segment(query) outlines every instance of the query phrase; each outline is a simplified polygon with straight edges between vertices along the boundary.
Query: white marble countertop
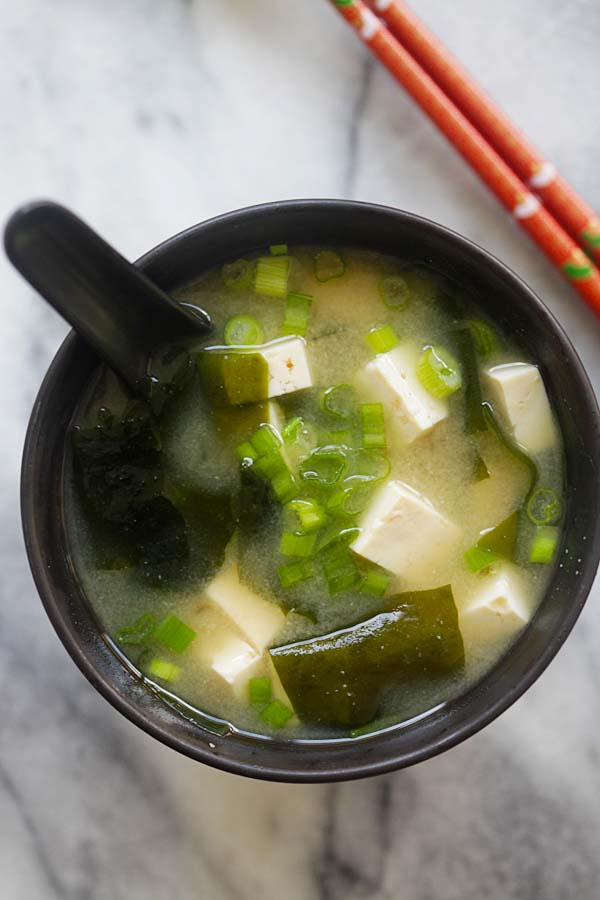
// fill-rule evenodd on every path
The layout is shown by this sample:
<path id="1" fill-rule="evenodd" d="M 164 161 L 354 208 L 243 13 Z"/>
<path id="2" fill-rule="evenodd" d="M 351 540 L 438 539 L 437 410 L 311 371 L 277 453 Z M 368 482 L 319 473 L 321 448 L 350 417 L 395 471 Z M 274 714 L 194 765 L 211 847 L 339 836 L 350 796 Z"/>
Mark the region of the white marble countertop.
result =
<path id="1" fill-rule="evenodd" d="M 596 900 L 600 881 L 600 755 L 598 747 L 600 590 L 598 584 L 573 635 L 549 670 L 521 701 L 484 732 L 440 758 L 396 775 L 346 785 L 305 787 L 262 784 L 206 769 L 157 744 L 120 717 L 85 681 L 61 647 L 42 610 L 25 561 L 18 512 L 19 457 L 32 399 L 66 328 L 1 259 L 0 263 L 2 402 L 0 673 L 2 689 L 0 744 L 0 859 L 2 900 L 252 900 L 256 897 L 331 900 Z M 399 89 L 372 61 L 340 19 L 321 0 L 162 0 L 53 0 L 4 2 L 0 16 L 0 196 L 2 217 L 23 200 L 43 196 L 65 201 L 133 259 L 166 236 L 218 212 L 266 200 L 293 197 L 351 197 L 403 207 L 441 221 L 475 239 L 507 262 L 537 290 L 563 323 L 600 389 L 600 326 Z M 506 0 L 495 5 L 474 0 L 414 0 L 419 11 L 593 204 L 600 208 L 600 120 L 597 114 L 599 0 Z"/>

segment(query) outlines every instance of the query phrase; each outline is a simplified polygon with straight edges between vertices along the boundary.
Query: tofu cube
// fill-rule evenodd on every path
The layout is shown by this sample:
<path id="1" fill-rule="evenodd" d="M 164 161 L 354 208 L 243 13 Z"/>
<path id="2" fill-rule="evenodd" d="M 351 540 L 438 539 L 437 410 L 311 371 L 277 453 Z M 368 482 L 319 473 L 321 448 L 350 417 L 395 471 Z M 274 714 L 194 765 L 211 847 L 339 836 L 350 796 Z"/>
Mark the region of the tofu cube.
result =
<path id="1" fill-rule="evenodd" d="M 385 353 L 379 354 L 363 368 L 356 378 L 357 390 L 369 401 L 383 403 L 386 416 L 386 424 L 393 429 L 402 441 L 408 444 L 429 431 L 449 414 L 446 401 L 436 398 L 429 394 L 421 384 L 417 375 L 417 364 L 421 351 L 416 345 L 403 344 Z"/>
<path id="2" fill-rule="evenodd" d="M 518 443 L 527 451 L 536 454 L 552 446 L 556 439 L 555 425 L 543 380 L 537 367 L 527 363 L 512 363 L 493 367 L 483 374 L 494 407 L 511 431 Z"/>
<path id="3" fill-rule="evenodd" d="M 456 548 L 461 535 L 461 530 L 437 511 L 431 502 L 408 485 L 400 481 L 391 481 L 383 486 L 373 500 L 360 524 L 361 532 L 357 539 L 350 545 L 354 552 L 395 574 L 409 578 L 411 582 L 427 579 L 437 567 L 443 564 Z"/>
<path id="4" fill-rule="evenodd" d="M 215 577 L 205 590 L 205 597 L 230 618 L 250 645 L 261 653 L 269 646 L 285 622 L 285 615 L 277 605 L 264 599 L 256 594 L 248 587 L 240 582 L 237 565 L 229 562 Z"/>
<path id="5" fill-rule="evenodd" d="M 517 568 L 507 563 L 500 566 L 489 574 L 478 578 L 478 586 L 475 592 L 459 612 L 460 626 L 465 638 L 477 643 L 481 638 L 490 639 L 505 637 L 521 629 L 530 620 L 530 613 L 526 603 L 523 585 Z"/>
<path id="6" fill-rule="evenodd" d="M 261 655 L 256 649 L 234 634 L 229 634 L 220 644 L 213 656 L 211 662 L 211 668 L 232 687 L 235 694 L 241 699 L 246 698 L 248 681 L 253 677 L 257 670 L 261 661 Z"/>
<path id="7" fill-rule="evenodd" d="M 260 352 L 268 366 L 268 398 L 279 396 L 312 387 L 312 382 L 306 350 L 306 341 L 300 337 L 292 337 L 271 342 L 261 347 Z"/>

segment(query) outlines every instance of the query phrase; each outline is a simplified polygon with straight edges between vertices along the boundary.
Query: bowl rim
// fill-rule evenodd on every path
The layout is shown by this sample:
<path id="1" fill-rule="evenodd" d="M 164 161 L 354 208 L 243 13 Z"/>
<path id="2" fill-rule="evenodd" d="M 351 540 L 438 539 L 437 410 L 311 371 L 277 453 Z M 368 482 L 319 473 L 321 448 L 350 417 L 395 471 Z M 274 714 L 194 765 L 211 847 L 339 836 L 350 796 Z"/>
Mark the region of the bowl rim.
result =
<path id="1" fill-rule="evenodd" d="M 356 764 L 313 771 L 297 766 L 264 766 L 252 759 L 248 761 L 224 759 L 210 750 L 175 735 L 170 728 L 123 696 L 109 679 L 103 677 L 67 625 L 56 603 L 43 553 L 34 495 L 28 474 L 39 465 L 37 436 L 39 419 L 48 397 L 54 391 L 57 374 L 80 340 L 72 330 L 60 346 L 47 371 L 35 400 L 25 439 L 21 473 L 21 508 L 23 532 L 29 563 L 40 598 L 54 629 L 76 665 L 98 692 L 131 722 L 169 747 L 220 770 L 264 780 L 301 783 L 333 782 L 367 777 L 403 768 L 433 757 L 459 744 L 488 725 L 525 693 L 548 666 L 573 628 L 584 606 L 593 583 L 600 556 L 600 516 L 596 520 L 588 547 L 593 546 L 592 555 L 586 559 L 576 588 L 577 598 L 561 619 L 561 632 L 548 642 L 520 680 L 495 700 L 448 733 L 407 753 L 373 761 L 358 758 Z M 558 320 L 526 283 L 504 263 L 487 250 L 452 229 L 410 212 L 383 205 L 347 200 L 323 199 L 298 199 L 259 204 L 224 213 L 189 227 L 166 239 L 140 257 L 135 263 L 145 271 L 156 265 L 184 241 L 215 227 L 236 226 L 242 220 L 286 210 L 311 213 L 333 210 L 354 214 L 362 210 L 399 217 L 406 223 L 436 234 L 450 244 L 459 245 L 467 253 L 494 269 L 532 303 L 538 315 L 544 318 L 568 355 L 573 380 L 582 388 L 590 415 L 595 419 L 593 456 L 600 461 L 600 413 L 594 391 L 579 356 Z M 600 486 L 595 485 L 593 508 L 600 509 Z M 298 742 L 290 741 L 279 744 L 283 748 L 293 748 Z M 371 740 L 383 737 L 387 731 L 373 733 Z M 362 740 L 344 744 L 360 748 Z"/>

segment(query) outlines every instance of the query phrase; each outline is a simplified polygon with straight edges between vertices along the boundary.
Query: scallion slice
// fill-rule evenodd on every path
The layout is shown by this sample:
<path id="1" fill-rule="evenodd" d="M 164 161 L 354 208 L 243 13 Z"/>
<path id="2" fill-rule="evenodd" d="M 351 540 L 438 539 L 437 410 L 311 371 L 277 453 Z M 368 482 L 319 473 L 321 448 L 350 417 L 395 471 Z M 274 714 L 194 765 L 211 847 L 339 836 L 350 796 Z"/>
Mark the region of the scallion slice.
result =
<path id="1" fill-rule="evenodd" d="M 250 288 L 253 278 L 253 263 L 245 259 L 239 259 L 235 261 L 224 265 L 221 271 L 221 275 L 223 282 L 227 288 L 235 290 L 242 290 Z"/>
<path id="2" fill-rule="evenodd" d="M 361 581 L 361 575 L 354 557 L 350 551 L 344 547 L 339 545 L 322 555 L 321 561 L 324 575 L 327 582 L 330 595 L 334 595 L 356 587 Z"/>
<path id="3" fill-rule="evenodd" d="M 131 646 L 140 646 L 153 637 L 158 624 L 156 618 L 151 614 L 144 614 L 132 625 L 122 627 L 116 632 L 115 637 L 118 643 Z"/>
<path id="4" fill-rule="evenodd" d="M 298 293 L 290 292 L 287 296 L 287 301 L 282 328 L 282 336 L 293 335 L 305 336 L 306 334 L 313 299 L 311 296 Z"/>
<path id="5" fill-rule="evenodd" d="M 175 664 L 160 658 L 153 658 L 148 667 L 148 674 L 163 681 L 169 682 L 176 681 L 181 675 L 181 668 Z"/>
<path id="6" fill-rule="evenodd" d="M 393 329 L 388 325 L 378 327 L 374 328 L 366 335 L 365 340 L 369 348 L 376 354 L 380 354 L 385 353 L 397 346 L 399 342 L 398 338 Z"/>
<path id="7" fill-rule="evenodd" d="M 266 676 L 251 678 L 249 681 L 249 695 L 250 703 L 254 705 L 261 705 L 268 704 L 272 698 L 272 682 L 270 677 Z"/>
<path id="8" fill-rule="evenodd" d="M 293 443 L 297 438 L 304 425 L 302 418 L 295 416 L 285 425 L 281 433 L 284 442 L 289 443 Z"/>
<path id="9" fill-rule="evenodd" d="M 538 488 L 532 494 L 527 504 L 527 515 L 532 523 L 538 526 L 547 525 L 551 525 L 557 522 L 561 515 L 561 507 L 560 502 L 556 494 L 553 490 L 546 488 Z"/>
<path id="10" fill-rule="evenodd" d="M 279 552 L 284 556 L 309 558 L 313 557 L 317 539 L 317 534 L 309 534 L 301 535 L 286 531 L 282 534 L 279 547 Z"/>
<path id="11" fill-rule="evenodd" d="M 224 331 L 224 341 L 226 345 L 255 345 L 264 342 L 264 333 L 261 325 L 255 317 L 248 315 L 239 315 L 232 318 L 226 323 Z"/>
<path id="12" fill-rule="evenodd" d="M 314 257 L 313 264 L 315 277 L 321 284 L 343 276 L 346 268 L 344 260 L 337 251 L 329 250 L 321 250 Z"/>
<path id="13" fill-rule="evenodd" d="M 362 576 L 362 581 L 360 585 L 360 591 L 377 597 L 382 597 L 386 592 L 391 582 L 391 576 L 382 570 L 373 568 L 365 571 Z"/>
<path id="14" fill-rule="evenodd" d="M 557 526 L 536 526 L 530 550 L 529 560 L 533 563 L 549 564 L 553 561 L 558 545 L 560 530 Z"/>
<path id="15" fill-rule="evenodd" d="M 390 308 L 398 310 L 406 308 L 410 299 L 410 290 L 406 280 L 401 276 L 394 275 L 384 277 L 379 281 L 378 290 L 380 296 L 385 305 Z"/>
<path id="16" fill-rule="evenodd" d="M 309 534 L 321 528 L 327 521 L 327 516 L 321 505 L 312 499 L 296 499 L 289 502 L 286 506 L 286 510 L 290 513 L 293 520 L 293 530 L 301 534 Z"/>
<path id="17" fill-rule="evenodd" d="M 365 510 L 372 493 L 372 488 L 370 484 L 364 483 L 344 485 L 339 489 L 333 492 L 327 502 L 326 508 L 328 512 L 335 516 L 354 516 Z"/>
<path id="18" fill-rule="evenodd" d="M 360 405 L 360 418 L 362 445 L 362 449 L 385 449 L 387 445 L 386 439 L 384 413 L 383 405 L 380 403 L 364 403 Z"/>
<path id="19" fill-rule="evenodd" d="M 483 569 L 502 558 L 499 554 L 494 551 L 482 549 L 475 545 L 465 552 L 464 557 L 466 564 L 470 571 L 474 573 Z"/>
<path id="20" fill-rule="evenodd" d="M 324 411 L 339 419 L 346 420 L 352 417 L 356 408 L 356 396 L 354 388 L 348 384 L 340 384 L 326 389 L 321 396 L 321 406 Z"/>
<path id="21" fill-rule="evenodd" d="M 261 719 L 269 725 L 275 728 L 282 728 L 294 715 L 293 711 L 281 701 L 276 699 L 271 702 L 260 714 Z"/>
<path id="22" fill-rule="evenodd" d="M 288 244 L 274 244 L 276 245 L 271 245 L 269 249 L 272 256 L 284 256 L 288 254 Z"/>
<path id="23" fill-rule="evenodd" d="M 245 441 L 236 447 L 235 452 L 240 460 L 245 461 L 254 462 L 258 458 L 258 454 L 256 450 L 249 441 Z"/>
<path id="24" fill-rule="evenodd" d="M 286 297 L 288 291 L 289 261 L 287 257 L 280 256 L 278 257 L 262 257 L 257 260 L 254 282 L 254 288 L 257 293 L 264 295 L 282 299 Z"/>
<path id="25" fill-rule="evenodd" d="M 341 527 L 337 524 L 329 527 L 324 530 L 319 537 L 317 548 L 318 553 L 325 553 L 336 552 L 341 548 L 347 548 L 354 542 L 361 532 L 361 529 L 354 525 L 349 526 L 345 525 Z"/>
<path id="26" fill-rule="evenodd" d="M 466 322 L 471 333 L 477 354 L 483 359 L 487 358 L 498 349 L 498 337 L 492 328 L 487 323 L 480 319 L 470 319 Z"/>
<path id="27" fill-rule="evenodd" d="M 286 467 L 271 477 L 271 485 L 276 496 L 280 503 L 284 504 L 289 502 L 299 495 L 300 490 L 295 478 L 286 465 Z"/>
<path id="28" fill-rule="evenodd" d="M 301 478 L 308 482 L 313 482 L 323 487 L 330 487 L 339 482 L 347 467 L 346 453 L 341 446 L 325 446 L 317 448 L 301 461 L 299 469 Z"/>
<path id="29" fill-rule="evenodd" d="M 278 574 L 279 580 L 283 588 L 290 588 L 314 576 L 314 566 L 312 561 L 307 558 L 286 564 L 278 569 Z"/>
<path id="30" fill-rule="evenodd" d="M 459 390 L 463 384 L 458 363 L 447 349 L 437 346 L 426 348 L 417 364 L 417 375 L 423 387 L 433 396 L 437 398 L 443 398 Z"/>
<path id="31" fill-rule="evenodd" d="M 343 481 L 347 484 L 369 483 L 374 484 L 384 480 L 388 477 L 391 471 L 391 463 L 388 456 L 380 450 L 370 450 L 360 449 L 353 452 L 350 457 L 349 469 L 349 473 Z"/>
<path id="32" fill-rule="evenodd" d="M 277 430 L 272 426 L 268 424 L 263 424 L 250 438 L 250 443 L 260 457 L 278 449 L 282 444 L 282 440 Z"/>
<path id="33" fill-rule="evenodd" d="M 196 632 L 175 615 L 170 615 L 159 623 L 154 636 L 157 641 L 172 651 L 179 654 L 185 651 L 196 637 Z"/>

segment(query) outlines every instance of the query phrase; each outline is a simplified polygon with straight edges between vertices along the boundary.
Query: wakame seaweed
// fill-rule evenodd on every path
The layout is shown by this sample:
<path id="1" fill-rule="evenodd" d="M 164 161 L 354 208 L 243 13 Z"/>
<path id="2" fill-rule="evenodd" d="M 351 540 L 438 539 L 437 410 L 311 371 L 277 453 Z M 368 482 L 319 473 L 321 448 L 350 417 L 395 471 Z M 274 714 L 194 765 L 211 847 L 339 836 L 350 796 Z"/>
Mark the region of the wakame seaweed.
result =
<path id="1" fill-rule="evenodd" d="M 127 564 L 140 564 L 145 575 L 152 580 L 159 582 L 174 572 L 188 555 L 187 527 L 184 518 L 164 492 L 161 442 L 157 424 L 148 404 L 141 400 L 133 399 L 126 402 L 120 414 L 104 406 L 91 412 L 84 423 L 74 428 L 72 438 L 76 471 L 85 505 L 98 526 L 97 533 L 105 532 L 109 543 L 117 543 L 125 551 Z"/>
<path id="2" fill-rule="evenodd" d="M 325 724 L 341 726 L 357 726 L 365 724 L 375 717 L 379 708 L 382 690 L 405 676 L 449 672 L 464 665 L 464 647 L 458 623 L 458 616 L 450 585 L 432 590 L 403 593 L 389 599 L 383 611 L 350 627 L 322 636 L 270 649 L 270 655 L 285 689 L 299 715 Z"/>

